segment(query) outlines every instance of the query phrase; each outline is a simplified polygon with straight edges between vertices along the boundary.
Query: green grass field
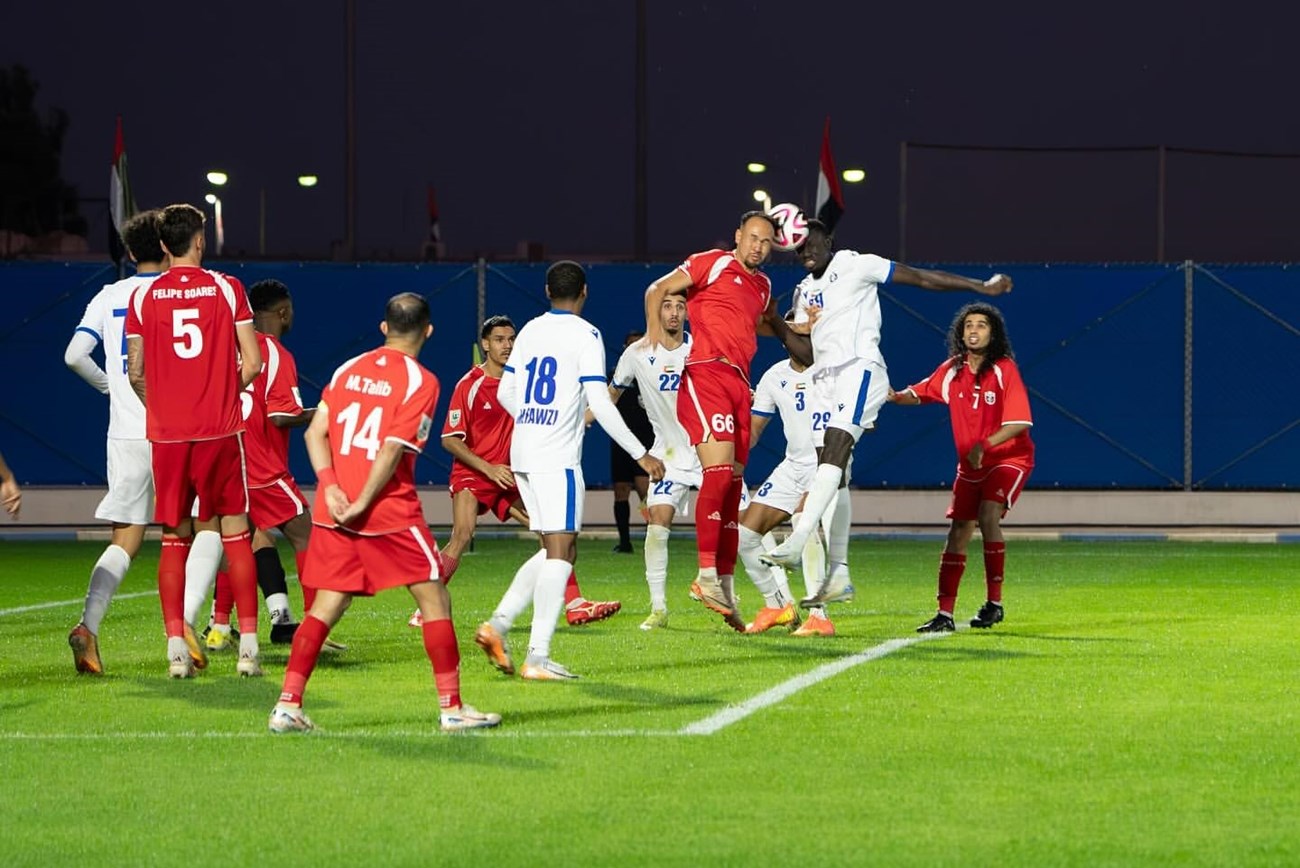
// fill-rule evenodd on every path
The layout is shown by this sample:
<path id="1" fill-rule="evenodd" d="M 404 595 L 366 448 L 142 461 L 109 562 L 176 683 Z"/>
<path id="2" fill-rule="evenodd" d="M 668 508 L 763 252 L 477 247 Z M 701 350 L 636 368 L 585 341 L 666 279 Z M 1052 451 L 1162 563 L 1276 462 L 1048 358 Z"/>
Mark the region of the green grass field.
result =
<path id="1" fill-rule="evenodd" d="M 204 864 L 437 865 L 1279 865 L 1300 863 L 1299 645 L 1293 632 L 1300 584 L 1300 550 L 1290 545 L 1013 542 L 1008 546 L 1007 621 L 990 632 L 969 630 L 870 655 L 820 681 L 818 668 L 904 637 L 931 612 L 939 543 L 903 540 L 855 542 L 851 555 L 859 599 L 834 611 L 837 637 L 738 636 L 685 596 L 694 553 L 690 540 L 673 542 L 669 629 L 648 635 L 637 628 L 647 605 L 639 555 L 610 555 L 608 541 L 583 541 L 578 573 L 588 597 L 623 599 L 625 611 L 606 623 L 558 630 L 553 655 L 584 678 L 568 685 L 527 683 L 497 675 L 472 642 L 473 627 L 487 616 L 531 542 L 489 539 L 465 559 L 452 585 L 466 700 L 506 718 L 498 731 L 449 736 L 437 732 L 436 695 L 417 632 L 404 625 L 412 603 L 402 591 L 356 602 L 334 634 L 351 649 L 317 668 L 305 701 L 321 732 L 274 737 L 265 730 L 288 652 L 263 642 L 266 679 L 239 680 L 231 656 L 217 656 L 196 681 L 169 681 L 154 583 L 156 542 L 135 563 L 100 631 L 106 678 L 77 677 L 66 644 L 99 544 L 0 541 L 0 811 L 4 865 Z M 968 619 L 983 600 L 982 568 L 969 569 L 957 618 Z M 812 684 L 760 709 L 745 703 L 802 675 Z M 742 603 L 751 615 L 758 595 L 741 578 Z M 511 633 L 516 649 L 526 645 L 526 622 Z"/>

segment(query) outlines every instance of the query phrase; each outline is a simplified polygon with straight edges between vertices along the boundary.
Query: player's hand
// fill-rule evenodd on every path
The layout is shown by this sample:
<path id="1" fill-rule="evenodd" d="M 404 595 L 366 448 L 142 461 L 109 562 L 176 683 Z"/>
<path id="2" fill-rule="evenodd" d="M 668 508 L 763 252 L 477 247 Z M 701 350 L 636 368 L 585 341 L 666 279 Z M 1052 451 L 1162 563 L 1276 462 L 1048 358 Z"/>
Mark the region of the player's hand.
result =
<path id="1" fill-rule="evenodd" d="M 511 468 L 508 465 L 497 464 L 490 465 L 486 474 L 488 478 L 500 488 L 506 490 L 515 487 L 515 482 Z"/>
<path id="2" fill-rule="evenodd" d="M 647 453 L 637 461 L 639 466 L 647 472 L 651 481 L 656 482 L 660 481 L 664 477 L 665 471 L 665 466 L 661 460 Z"/>
<path id="3" fill-rule="evenodd" d="M 967 455 L 967 459 L 972 469 L 976 470 L 981 469 L 982 461 L 984 456 L 985 448 L 982 441 L 975 444 L 970 450 Z"/>
<path id="4" fill-rule="evenodd" d="M 818 305 L 811 305 L 806 308 L 808 318 L 807 322 L 810 334 L 812 328 L 818 320 L 822 311 L 822 307 Z"/>
<path id="5" fill-rule="evenodd" d="M 14 519 L 18 518 L 21 506 L 21 491 L 15 479 L 11 478 L 0 483 L 0 506 Z"/>
<path id="6" fill-rule="evenodd" d="M 589 428 L 595 422 L 595 415 L 589 407 L 584 413 L 584 425 Z"/>
<path id="7" fill-rule="evenodd" d="M 887 392 L 886 400 L 891 403 L 902 405 L 910 403 L 909 396 L 903 393 L 896 392 L 891 386 Z"/>
<path id="8" fill-rule="evenodd" d="M 1013 285 L 1012 279 L 1008 275 L 999 273 L 982 282 L 981 286 L 976 289 L 978 293 L 986 295 L 995 296 L 1010 292 Z"/>
<path id="9" fill-rule="evenodd" d="M 352 505 L 343 489 L 337 485 L 330 485 L 325 491 L 326 505 L 331 516 L 339 525 L 346 524 L 341 517 L 349 510 Z"/>

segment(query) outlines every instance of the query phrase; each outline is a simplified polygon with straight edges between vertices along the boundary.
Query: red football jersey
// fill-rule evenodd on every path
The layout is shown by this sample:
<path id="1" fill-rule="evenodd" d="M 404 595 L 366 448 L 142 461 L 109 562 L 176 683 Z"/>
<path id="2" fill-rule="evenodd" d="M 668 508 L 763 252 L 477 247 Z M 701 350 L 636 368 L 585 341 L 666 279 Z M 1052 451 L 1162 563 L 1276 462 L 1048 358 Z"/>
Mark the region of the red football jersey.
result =
<path id="1" fill-rule="evenodd" d="M 736 260 L 732 252 L 715 249 L 691 255 L 679 268 L 691 278 L 692 284 L 687 292 L 686 303 L 692 338 L 692 346 L 686 365 L 723 358 L 739 369 L 748 382 L 751 363 L 757 347 L 756 330 L 759 319 L 771 299 L 770 279 L 761 272 L 751 273 Z"/>
<path id="2" fill-rule="evenodd" d="M 471 451 L 491 464 L 509 464 L 511 438 L 513 431 L 513 418 L 499 403 L 497 395 L 500 379 L 488 376 L 482 366 L 474 366 L 457 382 L 451 397 L 442 436 L 460 436 Z M 454 459 L 451 474 L 452 485 L 469 478 L 484 480 L 483 475 Z"/>
<path id="3" fill-rule="evenodd" d="M 153 442 L 177 442 L 216 439 L 242 430 L 238 348 L 235 324 L 252 323 L 252 313 L 242 284 L 233 277 L 194 266 L 178 266 L 170 269 L 132 296 L 125 333 L 142 339 L 146 388 L 146 437 Z"/>
<path id="4" fill-rule="evenodd" d="M 288 474 L 289 429 L 279 427 L 272 422 L 275 416 L 299 416 L 304 412 L 297 384 L 296 364 L 291 354 L 273 337 L 258 332 L 257 337 L 262 354 L 263 368 L 241 397 L 245 431 L 244 440 L 247 478 L 249 488 L 265 487 Z"/>
<path id="5" fill-rule="evenodd" d="M 949 405 L 954 441 L 959 458 L 958 473 L 965 476 L 978 476 L 979 472 L 970 467 L 966 457 L 972 447 L 992 434 L 1005 424 L 1019 423 L 1032 424 L 1028 394 L 1014 360 L 1004 358 L 994 363 L 977 384 L 973 373 L 962 360 L 954 367 L 952 359 L 944 362 L 927 378 L 909 387 L 925 403 L 943 402 Z M 998 464 L 1015 464 L 1031 469 L 1034 463 L 1034 445 L 1027 430 L 1008 441 L 985 451 L 983 462 L 985 468 Z"/>
<path id="6" fill-rule="evenodd" d="M 407 448 L 394 473 L 367 511 L 347 526 L 348 531 L 375 536 L 425 524 L 414 482 L 415 453 L 422 451 L 430 433 L 439 390 L 437 378 L 413 358 L 397 350 L 381 347 L 350 360 L 337 370 L 322 395 L 321 403 L 328 407 L 329 419 L 328 435 L 334 469 L 341 487 L 350 499 L 356 498 L 363 488 L 382 444 L 394 440 Z M 317 487 L 312 522 L 326 526 L 335 525 L 325 501 L 323 487 Z"/>

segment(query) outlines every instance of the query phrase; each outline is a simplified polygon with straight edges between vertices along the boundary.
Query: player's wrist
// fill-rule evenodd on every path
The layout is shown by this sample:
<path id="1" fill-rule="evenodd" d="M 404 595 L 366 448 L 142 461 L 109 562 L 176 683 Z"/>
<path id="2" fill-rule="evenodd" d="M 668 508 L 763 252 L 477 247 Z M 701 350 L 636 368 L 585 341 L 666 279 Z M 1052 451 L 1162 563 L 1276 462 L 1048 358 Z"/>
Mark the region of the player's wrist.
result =
<path id="1" fill-rule="evenodd" d="M 322 488 L 326 488 L 339 485 L 338 479 L 336 473 L 332 467 L 318 469 L 316 472 L 318 483 Z"/>
<path id="2" fill-rule="evenodd" d="M 994 445 L 989 438 L 984 438 L 980 443 L 981 448 L 987 451 L 987 450 L 992 449 Z"/>

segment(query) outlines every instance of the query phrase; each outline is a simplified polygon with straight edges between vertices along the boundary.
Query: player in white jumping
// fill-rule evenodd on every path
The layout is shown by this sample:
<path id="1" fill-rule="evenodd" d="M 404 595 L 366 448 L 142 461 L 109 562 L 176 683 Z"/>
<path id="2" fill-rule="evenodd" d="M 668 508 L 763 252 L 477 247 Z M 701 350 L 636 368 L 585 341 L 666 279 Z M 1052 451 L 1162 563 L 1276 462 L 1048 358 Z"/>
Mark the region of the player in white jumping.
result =
<path id="1" fill-rule="evenodd" d="M 810 335 L 814 359 L 812 378 L 815 412 L 829 413 L 817 468 L 801 519 L 785 542 L 763 555 L 766 562 L 789 567 L 797 566 L 806 542 L 828 513 L 831 529 L 827 542 L 829 570 L 820 590 L 799 602 L 804 608 L 846 599 L 852 593 L 847 564 L 847 546 L 851 519 L 846 471 L 855 445 L 864 432 L 872 429 L 889 390 L 887 370 L 880 348 L 881 315 L 878 291 L 880 283 L 897 282 L 937 291 L 971 291 L 993 296 L 1011 291 L 1012 280 L 1001 273 L 982 281 L 942 271 L 915 268 L 874 255 L 845 250 L 832 253 L 833 237 L 823 222 L 810 219 L 808 237 L 795 254 L 809 273 L 795 289 L 795 332 Z"/>
<path id="2" fill-rule="evenodd" d="M 607 433 L 644 468 L 654 482 L 663 477 L 664 467 L 629 430 L 608 396 L 604 347 L 600 331 L 579 316 L 587 296 L 586 274 L 576 262 L 562 261 L 551 265 L 546 274 L 546 291 L 553 308 L 525 325 L 519 332 L 498 388 L 498 401 L 515 418 L 511 447 L 511 468 L 529 518 L 530 529 L 542 536 L 543 548 L 519 569 L 490 620 L 479 626 L 475 638 L 494 666 L 508 675 L 516 671 L 505 638 L 514 621 L 531 602 L 534 608 L 528 654 L 519 675 L 526 680 L 568 680 L 577 676 L 549 658 L 551 641 L 563 603 L 564 587 L 577 556 L 576 535 L 581 530 L 585 492 L 581 463 L 587 406 Z"/>
<path id="3" fill-rule="evenodd" d="M 145 408 L 129 383 L 126 366 L 127 352 L 124 330 L 129 300 L 136 289 L 149 284 L 166 268 L 167 257 L 159 242 L 155 211 L 145 211 L 129 219 L 122 228 L 123 241 L 137 273 L 102 288 L 89 303 L 83 317 L 65 351 L 65 364 L 94 388 L 109 397 L 109 423 L 107 435 L 107 468 L 108 490 L 95 512 L 95 518 L 112 523 L 111 541 L 92 569 L 81 619 L 68 636 L 77 672 L 92 675 L 104 674 L 98 647 L 98 633 L 108 605 L 141 547 L 146 527 L 152 518 L 153 485 L 150 444 L 145 437 Z M 99 368 L 91 354 L 102 342 L 105 356 L 105 369 Z"/>

